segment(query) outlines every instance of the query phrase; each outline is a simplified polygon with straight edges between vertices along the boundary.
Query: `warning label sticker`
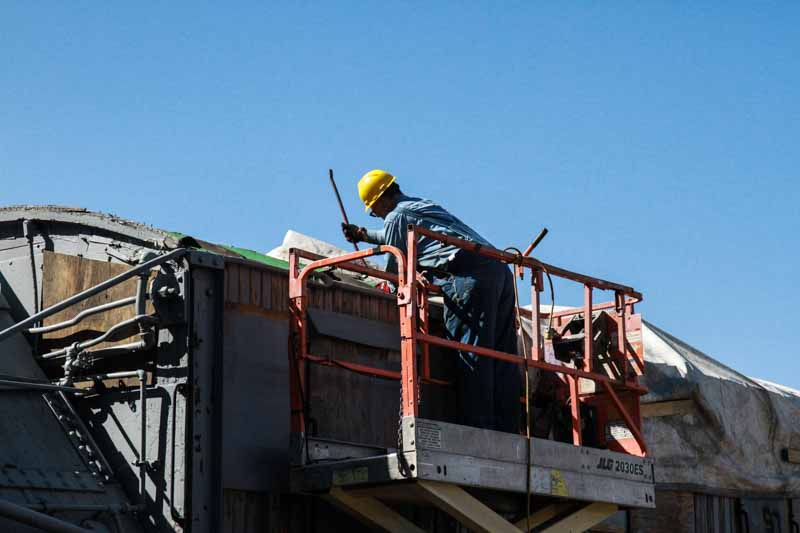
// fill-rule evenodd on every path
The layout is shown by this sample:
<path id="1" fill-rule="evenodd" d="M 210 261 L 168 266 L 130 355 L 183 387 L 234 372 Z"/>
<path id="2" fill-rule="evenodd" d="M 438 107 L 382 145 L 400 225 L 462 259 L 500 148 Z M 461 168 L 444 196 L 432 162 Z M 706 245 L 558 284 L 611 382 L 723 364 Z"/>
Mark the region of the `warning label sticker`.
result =
<path id="1" fill-rule="evenodd" d="M 443 445 L 442 440 L 442 430 L 438 425 L 426 423 L 418 423 L 417 428 L 417 443 L 419 447 L 430 449 L 441 449 Z"/>
<path id="2" fill-rule="evenodd" d="M 358 468 L 334 471 L 332 481 L 334 485 L 350 485 L 350 484 L 367 482 L 369 478 L 367 467 L 358 467 Z"/>
<path id="3" fill-rule="evenodd" d="M 620 421 L 611 421 L 607 423 L 605 430 L 606 441 L 616 441 L 634 438 L 633 434 L 624 421 L 618 420 Z"/>

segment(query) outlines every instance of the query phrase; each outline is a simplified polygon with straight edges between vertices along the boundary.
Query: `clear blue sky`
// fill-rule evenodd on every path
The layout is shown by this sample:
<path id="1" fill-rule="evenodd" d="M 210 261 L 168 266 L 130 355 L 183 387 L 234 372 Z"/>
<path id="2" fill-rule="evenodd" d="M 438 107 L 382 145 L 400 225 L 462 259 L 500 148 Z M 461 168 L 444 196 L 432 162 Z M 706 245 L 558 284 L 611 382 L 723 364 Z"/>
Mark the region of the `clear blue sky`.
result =
<path id="1" fill-rule="evenodd" d="M 538 252 L 545 261 L 633 285 L 647 295 L 641 310 L 646 318 L 744 373 L 800 388 L 798 280 L 800 87 L 800 3 L 719 2 L 704 6 L 686 2 L 533 3 L 525 2 L 204 3 L 4 2 L 0 9 L 0 175 L 4 204 L 47 203 L 83 206 L 222 242 L 266 251 L 279 243 L 288 227 L 346 246 L 339 236 L 339 214 L 326 179 L 327 168 L 334 167 L 354 222 L 370 224 L 357 202 L 354 183 L 365 170 L 381 166 L 394 172 L 407 192 L 437 200 L 500 246 L 524 247 L 543 225 L 552 231 Z M 559 287 L 557 304 L 578 303 L 578 292 Z"/>

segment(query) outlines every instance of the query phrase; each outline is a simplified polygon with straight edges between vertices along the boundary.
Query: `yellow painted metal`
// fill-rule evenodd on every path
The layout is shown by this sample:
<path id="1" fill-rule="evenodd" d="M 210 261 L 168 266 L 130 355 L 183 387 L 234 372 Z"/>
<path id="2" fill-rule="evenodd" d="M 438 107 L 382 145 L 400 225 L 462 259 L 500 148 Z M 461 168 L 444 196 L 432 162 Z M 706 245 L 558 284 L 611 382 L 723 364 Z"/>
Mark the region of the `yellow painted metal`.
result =
<path id="1" fill-rule="evenodd" d="M 466 526 L 479 533 L 519 533 L 520 529 L 475 498 L 457 485 L 428 481 L 420 481 L 415 485 L 421 497 L 458 520 Z"/>
<path id="2" fill-rule="evenodd" d="M 619 509 L 617 505 L 603 502 L 595 502 L 587 505 L 572 513 L 541 531 L 541 533 L 582 533 L 612 515 Z"/>
<path id="3" fill-rule="evenodd" d="M 564 513 L 574 506 L 575 508 L 575 503 L 555 503 L 547 506 L 533 513 L 528 521 L 524 518 L 514 524 L 521 530 L 525 531 L 528 523 L 531 529 L 535 528 L 556 517 Z"/>
<path id="4" fill-rule="evenodd" d="M 357 496 L 339 488 L 335 487 L 324 498 L 344 509 L 371 526 L 381 528 L 391 533 L 424 533 L 424 531 L 402 516 L 375 498 L 368 496 Z"/>

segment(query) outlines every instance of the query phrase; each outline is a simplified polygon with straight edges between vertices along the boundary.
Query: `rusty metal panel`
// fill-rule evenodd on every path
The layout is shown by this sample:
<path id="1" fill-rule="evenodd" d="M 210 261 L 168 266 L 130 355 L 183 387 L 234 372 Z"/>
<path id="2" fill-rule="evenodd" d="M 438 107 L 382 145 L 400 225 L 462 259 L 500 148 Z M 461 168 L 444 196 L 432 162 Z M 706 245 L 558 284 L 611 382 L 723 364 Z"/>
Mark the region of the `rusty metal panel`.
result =
<path id="1" fill-rule="evenodd" d="M 396 324 L 390 324 L 377 320 L 362 319 L 334 311 L 319 309 L 310 309 L 308 313 L 310 322 L 317 333 L 324 336 L 333 337 L 362 345 L 396 351 L 400 351 L 400 331 Z"/>
<path id="2" fill-rule="evenodd" d="M 223 485 L 226 489 L 255 490 L 273 490 L 287 486 L 288 475 L 289 418 L 288 359 L 288 324 L 286 320 L 273 320 L 269 314 L 244 311 L 240 308 L 227 307 L 224 314 L 222 438 L 222 469 Z"/>

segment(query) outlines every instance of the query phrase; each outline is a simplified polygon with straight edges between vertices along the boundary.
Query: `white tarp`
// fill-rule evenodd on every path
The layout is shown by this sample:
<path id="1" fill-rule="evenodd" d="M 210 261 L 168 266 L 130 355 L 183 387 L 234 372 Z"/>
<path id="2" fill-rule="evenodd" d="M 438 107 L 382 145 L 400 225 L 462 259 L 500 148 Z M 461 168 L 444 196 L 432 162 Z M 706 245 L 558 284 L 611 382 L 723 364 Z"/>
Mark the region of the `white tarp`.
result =
<path id="1" fill-rule="evenodd" d="M 343 255 L 356 250 L 345 250 L 337 246 L 293 230 L 288 230 L 284 237 L 282 244 L 266 253 L 269 256 L 286 261 L 289 261 L 289 250 L 292 248 L 297 248 L 323 256 L 328 257 Z M 377 268 L 373 263 L 368 262 L 372 267 Z"/>
<path id="2" fill-rule="evenodd" d="M 334 245 L 289 229 L 284 237 L 282 244 L 266 253 L 268 256 L 287 261 L 289 260 L 289 249 L 294 248 L 300 249 L 326 257 L 331 257 L 343 255 L 356 250 L 351 250 L 347 251 Z M 359 275 L 350 271 L 338 270 L 338 274 L 368 285 L 373 286 L 382 281 L 376 278 Z M 382 269 L 376 263 L 366 260 L 367 266 L 377 269 Z"/>

